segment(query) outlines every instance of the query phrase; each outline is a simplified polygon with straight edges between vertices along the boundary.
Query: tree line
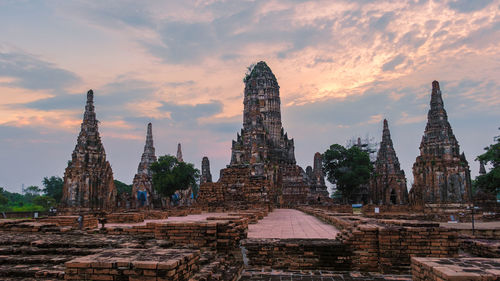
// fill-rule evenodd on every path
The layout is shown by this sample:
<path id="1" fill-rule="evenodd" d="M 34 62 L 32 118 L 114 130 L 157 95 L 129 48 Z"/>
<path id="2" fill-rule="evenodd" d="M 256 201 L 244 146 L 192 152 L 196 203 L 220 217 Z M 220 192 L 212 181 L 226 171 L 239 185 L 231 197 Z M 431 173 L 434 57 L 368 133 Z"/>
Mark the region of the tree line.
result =
<path id="1" fill-rule="evenodd" d="M 29 186 L 23 190 L 23 193 L 11 192 L 0 186 L 0 212 L 19 212 L 46 211 L 53 207 L 57 207 L 61 201 L 63 193 L 63 178 L 56 176 L 44 177 L 42 181 L 42 189 L 38 186 Z M 158 157 L 158 161 L 152 164 L 151 169 L 153 173 L 153 186 L 160 196 L 170 197 L 178 190 L 185 190 L 191 186 L 195 199 L 198 188 L 199 172 L 192 163 L 179 162 L 175 156 L 168 155 Z M 133 185 L 124 183 L 118 180 L 113 180 L 119 196 L 125 193 L 131 194 Z"/>

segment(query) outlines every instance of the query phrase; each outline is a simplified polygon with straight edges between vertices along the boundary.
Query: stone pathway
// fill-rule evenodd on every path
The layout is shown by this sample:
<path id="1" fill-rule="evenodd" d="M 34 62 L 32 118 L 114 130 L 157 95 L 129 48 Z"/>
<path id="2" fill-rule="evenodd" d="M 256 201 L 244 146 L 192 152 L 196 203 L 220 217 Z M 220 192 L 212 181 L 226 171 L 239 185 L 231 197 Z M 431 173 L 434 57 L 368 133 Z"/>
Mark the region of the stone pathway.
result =
<path id="1" fill-rule="evenodd" d="M 276 209 L 267 216 L 256 224 L 249 224 L 248 238 L 279 238 L 283 239 L 290 238 L 296 238 L 311 239 L 315 238 L 334 239 L 340 231 L 333 226 L 325 223 L 314 217 L 297 210 L 291 209 Z"/>

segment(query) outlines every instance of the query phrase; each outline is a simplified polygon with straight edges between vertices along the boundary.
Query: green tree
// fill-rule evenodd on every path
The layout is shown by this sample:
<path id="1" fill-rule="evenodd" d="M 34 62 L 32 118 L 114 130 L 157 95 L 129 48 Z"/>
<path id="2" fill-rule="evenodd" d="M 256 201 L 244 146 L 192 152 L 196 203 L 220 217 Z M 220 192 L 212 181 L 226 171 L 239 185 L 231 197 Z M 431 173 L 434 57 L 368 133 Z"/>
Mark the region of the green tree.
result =
<path id="1" fill-rule="evenodd" d="M 169 198 L 177 190 L 184 190 L 191 186 L 195 186 L 199 176 L 199 170 L 195 168 L 193 164 L 190 163 L 180 162 L 174 156 L 168 155 L 159 157 L 158 162 L 152 163 L 151 168 L 153 175 L 152 177 L 153 181 L 153 188 L 160 194 Z"/>
<path id="2" fill-rule="evenodd" d="M 500 191 L 500 135 L 494 138 L 495 143 L 485 148 L 486 152 L 478 156 L 476 160 L 481 161 L 486 164 L 488 163 L 492 165 L 492 169 L 487 173 L 476 178 L 475 183 L 476 187 L 484 192 L 498 194 Z"/>
<path id="3" fill-rule="evenodd" d="M 47 209 L 56 205 L 56 200 L 53 198 L 49 196 L 38 196 L 33 199 L 33 204 L 36 205 L 41 206 L 45 209 Z"/>
<path id="4" fill-rule="evenodd" d="M 42 191 L 38 186 L 28 186 L 24 191 L 24 195 L 23 204 L 26 203 L 32 203 L 34 198 L 38 196 L 39 196 Z"/>
<path id="5" fill-rule="evenodd" d="M 26 195 L 36 196 L 40 194 L 43 191 L 37 186 L 28 186 L 24 191 Z"/>
<path id="6" fill-rule="evenodd" d="M 326 174 L 328 180 L 333 184 L 335 184 L 342 197 L 344 202 L 348 202 L 353 203 L 355 194 L 359 193 L 360 186 L 369 182 L 370 175 L 373 168 L 370 159 L 369 154 L 363 151 L 358 146 L 353 146 L 348 149 L 338 144 L 333 144 L 323 155 L 323 169 Z"/>
<path id="7" fill-rule="evenodd" d="M 1 193 L 0 194 L 0 205 L 7 205 L 8 201 L 9 202 L 8 198 Z"/>
<path id="8" fill-rule="evenodd" d="M 51 176 L 50 178 L 46 177 L 45 176 L 42 182 L 44 186 L 42 190 L 46 196 L 49 196 L 55 199 L 58 204 L 61 200 L 63 191 L 63 179 L 59 177 L 55 176 Z"/>
<path id="9" fill-rule="evenodd" d="M 114 183 L 117 190 L 118 195 L 120 195 L 124 193 L 128 193 L 130 194 L 132 190 L 132 185 L 128 185 L 118 180 L 114 180 Z"/>

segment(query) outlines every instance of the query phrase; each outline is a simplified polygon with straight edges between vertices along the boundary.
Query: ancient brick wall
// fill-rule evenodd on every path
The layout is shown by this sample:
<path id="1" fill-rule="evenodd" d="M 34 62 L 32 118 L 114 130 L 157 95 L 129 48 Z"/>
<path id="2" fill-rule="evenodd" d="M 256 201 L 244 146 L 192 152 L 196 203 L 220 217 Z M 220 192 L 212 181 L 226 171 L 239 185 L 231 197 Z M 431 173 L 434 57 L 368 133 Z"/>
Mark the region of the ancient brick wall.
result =
<path id="1" fill-rule="evenodd" d="M 38 221 L 45 223 L 53 223 L 59 225 L 57 226 L 65 227 L 67 226 L 75 229 L 79 229 L 78 216 L 55 216 L 53 217 L 49 217 L 41 219 Z M 91 215 L 84 215 L 83 218 L 83 228 L 86 228 L 93 229 L 98 227 L 98 220 L 95 216 Z"/>
<path id="2" fill-rule="evenodd" d="M 325 269 L 342 271 L 351 269 L 351 252 L 345 245 L 338 241 L 325 239 L 244 239 L 241 244 L 244 249 L 250 267 L 270 267 L 274 269 L 289 269 L 293 270 L 312 269 Z"/>
<path id="3" fill-rule="evenodd" d="M 500 268 L 500 259 L 472 258 L 449 259 L 445 258 L 420 258 L 414 257 L 411 262 L 412 266 L 412 277 L 414 281 L 444 281 L 467 280 L 476 280 L 489 281 L 500 280 L 500 273 L 498 269 Z"/>
<path id="4" fill-rule="evenodd" d="M 65 280 L 173 280 L 188 280 L 198 268 L 198 261 L 200 257 L 200 251 L 181 249 L 156 249 L 152 250 L 124 249 L 110 250 L 94 255 L 78 258 L 65 263 L 66 267 L 65 274 Z"/>
<path id="5" fill-rule="evenodd" d="M 298 208 L 335 226 L 343 231 L 335 238 L 350 248 L 353 254 L 352 259 L 352 268 L 357 270 L 366 271 L 399 272 L 409 270 L 411 256 L 432 257 L 454 257 L 458 255 L 459 244 L 457 231 L 439 227 L 439 223 L 430 223 L 414 221 L 396 220 L 378 220 L 354 216 L 334 214 L 316 208 L 306 207 Z"/>
<path id="6" fill-rule="evenodd" d="M 136 212 L 138 213 L 115 213 L 107 214 L 106 217 L 107 223 L 132 223 L 143 222 L 144 220 L 144 213 L 140 213 Z"/>
<path id="7" fill-rule="evenodd" d="M 460 239 L 460 248 L 464 251 L 475 256 L 481 257 L 492 258 L 500 258 L 500 240 L 472 239 Z"/>
<path id="8" fill-rule="evenodd" d="M 354 254 L 353 259 L 353 268 L 365 271 L 381 271 L 385 273 L 407 271 L 409 270 L 410 262 L 410 258 L 414 256 L 421 257 L 454 257 L 458 256 L 458 237 L 454 231 L 438 227 L 438 224 L 431 225 L 421 224 L 398 225 L 382 224 L 369 224 L 365 225 L 360 225 L 351 230 L 346 230 L 338 239 L 351 246 Z"/>

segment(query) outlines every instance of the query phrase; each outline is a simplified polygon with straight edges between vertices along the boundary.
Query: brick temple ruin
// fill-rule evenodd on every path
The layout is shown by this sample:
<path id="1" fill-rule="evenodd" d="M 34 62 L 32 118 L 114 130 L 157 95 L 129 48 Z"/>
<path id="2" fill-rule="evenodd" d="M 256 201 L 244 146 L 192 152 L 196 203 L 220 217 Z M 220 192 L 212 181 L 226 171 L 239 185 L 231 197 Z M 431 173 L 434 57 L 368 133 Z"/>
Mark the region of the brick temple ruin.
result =
<path id="1" fill-rule="evenodd" d="M 311 189 L 311 193 L 316 199 L 318 196 L 323 197 L 328 197 L 329 195 L 325 181 L 325 177 L 324 173 L 322 169 L 322 157 L 321 153 L 317 152 L 314 155 L 313 163 L 313 167 L 309 166 L 306 167 L 306 173 L 310 181 Z"/>
<path id="2" fill-rule="evenodd" d="M 383 129 L 382 140 L 377 154 L 377 158 L 375 162 L 373 175 L 370 180 L 370 191 L 369 189 L 370 202 L 374 204 L 385 205 L 390 204 L 395 205 L 408 204 L 408 194 L 405 174 L 401 167 L 394 148 L 389 129 L 387 120 L 384 118 L 383 125 Z"/>
<path id="3" fill-rule="evenodd" d="M 432 88 L 430 106 L 428 113 L 428 120 L 420 146 L 420 154 L 413 165 L 414 183 L 410 193 L 410 198 L 414 204 L 433 203 L 465 203 L 470 201 L 471 185 L 469 166 L 464 153 L 460 154 L 460 147 L 450 125 L 444 105 L 440 88 L 438 81 L 432 81 Z"/>
<path id="4" fill-rule="evenodd" d="M 153 142 L 152 127 L 150 122 L 147 127 L 146 142 L 145 140 L 144 151 L 142 155 L 140 163 L 139 163 L 136 175 L 134 176 L 132 190 L 133 205 L 137 207 L 151 206 L 155 192 L 153 188 L 152 176 L 152 172 L 150 168 L 151 164 L 157 161 L 155 150 Z"/>
<path id="5" fill-rule="evenodd" d="M 63 211 L 56 216 L 43 216 L 33 219 L 0 219 L 0 279 L 8 281 L 21 280 L 157 280 L 208 281 L 216 280 L 247 281 L 276 280 L 356 280 L 360 281 L 411 280 L 447 281 L 458 280 L 500 280 L 500 213 L 498 209 L 466 209 L 464 204 L 444 204 L 468 201 L 468 166 L 448 123 L 438 83 L 434 81 L 428 122 L 414 169 L 416 181 L 411 199 L 419 204 L 409 204 L 405 176 L 394 149 L 387 121 L 384 120 L 382 137 L 368 194 L 373 205 L 365 205 L 356 213 L 351 205 L 340 205 L 328 200 L 320 153 L 315 153 L 313 164 L 304 170 L 296 164 L 293 139 L 289 139 L 281 124 L 279 89 L 275 75 L 264 62 L 259 62 L 245 79 L 243 128 L 232 144 L 231 163 L 221 170 L 218 182 L 213 182 L 208 156 L 202 159 L 199 198 L 195 204 L 149 209 L 155 196 L 152 186 L 150 165 L 156 161 L 151 122 L 148 124 L 144 149 L 134 180 L 130 208 L 118 206 L 111 168 L 99 136 L 92 91 L 88 91 L 84 117 L 77 143 L 64 177 Z M 475 210 L 476 229 L 472 230 L 469 223 L 472 218 L 471 210 Z M 177 147 L 177 161 L 183 162 L 180 142 Z M 448 224 L 451 214 L 458 220 Z"/>
<path id="6" fill-rule="evenodd" d="M 207 182 L 201 184 L 198 200 L 200 204 L 211 205 L 246 205 L 256 203 L 275 205 L 288 205 L 305 203 L 317 196 L 327 196 L 324 179 L 320 179 L 320 159 L 314 163 L 315 169 L 312 174 L 319 176 L 310 179 L 305 171 L 296 164 L 294 149 L 294 140 L 289 138 L 282 125 L 281 116 L 279 87 L 276 77 L 266 63 L 262 61 L 254 66 L 249 74 L 245 77 L 243 124 L 241 132 L 232 143 L 230 164 L 226 168 L 221 170 L 218 182 Z"/>
<path id="7" fill-rule="evenodd" d="M 201 173 L 200 184 L 207 183 L 211 183 L 212 181 L 212 177 L 210 169 L 210 163 L 208 157 L 204 156 L 206 157 L 203 157 L 201 167 Z"/>
<path id="8" fill-rule="evenodd" d="M 110 163 L 106 159 L 106 155 L 98 130 L 98 119 L 97 121 L 93 102 L 94 94 L 92 90 L 87 91 L 87 100 L 81 128 L 76 145 L 64 174 L 63 194 L 61 202 L 63 207 L 74 211 L 81 210 L 108 210 L 115 208 L 117 192 L 114 183 L 113 174 Z"/>

